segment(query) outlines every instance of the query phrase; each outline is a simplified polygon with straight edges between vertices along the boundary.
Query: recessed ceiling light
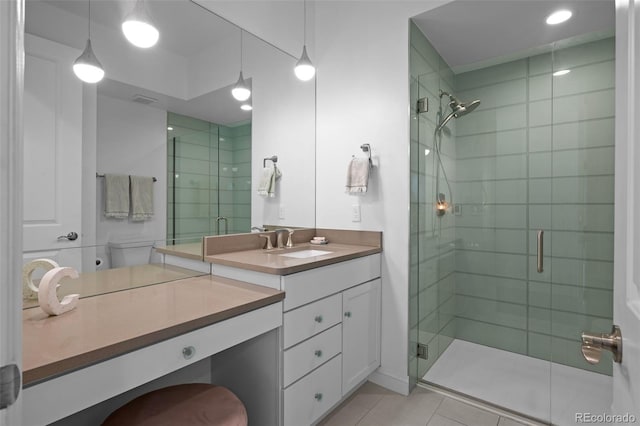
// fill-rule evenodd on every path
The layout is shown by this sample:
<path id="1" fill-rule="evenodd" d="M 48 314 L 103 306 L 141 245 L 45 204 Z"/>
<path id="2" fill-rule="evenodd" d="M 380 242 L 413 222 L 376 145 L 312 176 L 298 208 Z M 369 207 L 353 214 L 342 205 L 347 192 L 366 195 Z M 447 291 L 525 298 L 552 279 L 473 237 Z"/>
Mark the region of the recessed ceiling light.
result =
<path id="1" fill-rule="evenodd" d="M 168 127 L 167 128 L 168 131 L 172 131 L 173 129 L 174 128 L 170 126 Z"/>
<path id="2" fill-rule="evenodd" d="M 252 106 L 249 104 L 242 104 L 240 108 L 245 111 L 250 111 L 252 110 Z"/>
<path id="3" fill-rule="evenodd" d="M 560 70 L 553 73 L 553 76 L 562 76 L 567 74 L 571 72 L 571 70 L 567 69 L 563 69 L 565 70 Z"/>
<path id="4" fill-rule="evenodd" d="M 423 155 L 428 156 L 430 152 L 430 149 L 425 149 L 424 153 L 425 151 L 425 154 Z"/>
<path id="5" fill-rule="evenodd" d="M 555 12 L 554 12 L 547 17 L 546 22 L 549 25 L 556 25 L 564 22 L 570 19 L 572 15 L 572 12 L 568 10 L 564 9 L 563 10 L 559 10 Z"/>

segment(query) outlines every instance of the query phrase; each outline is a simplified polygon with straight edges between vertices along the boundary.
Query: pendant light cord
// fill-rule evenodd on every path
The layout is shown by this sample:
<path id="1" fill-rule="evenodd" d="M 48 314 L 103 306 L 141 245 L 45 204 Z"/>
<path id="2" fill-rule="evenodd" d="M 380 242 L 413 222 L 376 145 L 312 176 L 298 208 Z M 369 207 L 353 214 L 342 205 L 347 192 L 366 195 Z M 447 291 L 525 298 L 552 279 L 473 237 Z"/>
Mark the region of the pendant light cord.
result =
<path id="1" fill-rule="evenodd" d="M 243 69 L 243 31 L 241 27 L 240 44 L 240 70 L 242 73 Z"/>
<path id="2" fill-rule="evenodd" d="M 88 38 L 91 39 L 91 0 L 88 0 Z"/>
<path id="3" fill-rule="evenodd" d="M 303 45 L 307 46 L 306 45 L 306 0 L 303 0 L 303 11 L 304 9 L 303 16 Z"/>

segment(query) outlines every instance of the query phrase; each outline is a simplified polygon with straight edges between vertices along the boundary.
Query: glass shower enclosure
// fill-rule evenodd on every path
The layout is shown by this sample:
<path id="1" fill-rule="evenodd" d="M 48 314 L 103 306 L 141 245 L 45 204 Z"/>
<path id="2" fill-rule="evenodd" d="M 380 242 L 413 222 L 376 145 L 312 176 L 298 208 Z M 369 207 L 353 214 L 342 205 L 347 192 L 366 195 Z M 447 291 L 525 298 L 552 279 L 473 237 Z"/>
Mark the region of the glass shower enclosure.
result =
<path id="1" fill-rule="evenodd" d="M 428 98 L 429 110 L 414 109 L 411 120 L 410 376 L 415 380 L 458 392 L 528 417 L 553 424 L 574 424 L 576 412 L 606 413 L 611 404 L 612 360 L 608 352 L 598 364 L 587 363 L 581 352 L 581 331 L 611 332 L 613 309 L 614 87 L 615 39 L 612 34 L 594 34 L 556 43 L 544 52 L 455 75 L 415 24 L 411 24 L 411 105 Z M 451 120 L 439 131 L 438 126 L 451 111 L 450 98 L 440 92 L 452 93 L 461 103 L 481 100 L 475 111 Z"/>
<path id="2" fill-rule="evenodd" d="M 249 232 L 251 215 L 251 122 L 241 123 L 234 126 L 225 126 L 169 112 L 167 121 L 168 125 L 167 136 L 168 203 L 167 238 L 169 244 L 197 242 L 204 236 Z"/>

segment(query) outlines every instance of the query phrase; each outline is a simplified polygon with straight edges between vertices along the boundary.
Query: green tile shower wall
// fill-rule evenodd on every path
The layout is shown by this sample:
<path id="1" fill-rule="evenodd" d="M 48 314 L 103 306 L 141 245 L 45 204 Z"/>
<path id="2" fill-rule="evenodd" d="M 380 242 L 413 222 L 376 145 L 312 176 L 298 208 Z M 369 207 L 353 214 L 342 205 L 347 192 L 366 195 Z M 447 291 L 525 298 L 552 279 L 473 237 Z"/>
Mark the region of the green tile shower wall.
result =
<path id="1" fill-rule="evenodd" d="M 611 362 L 592 367 L 581 358 L 578 339 L 582 330 L 608 331 L 612 323 L 614 127 L 614 40 L 610 38 L 454 76 L 457 93 L 461 100 L 481 99 L 482 104 L 475 112 L 457 121 L 455 146 L 457 203 L 462 213 L 455 218 L 456 250 L 455 256 L 456 338 L 467 340 L 580 368 L 611 374 Z M 536 272 L 536 229 L 545 229 L 545 273 Z M 552 77 L 552 71 L 567 68 L 572 72 L 562 77 Z"/>
<path id="2" fill-rule="evenodd" d="M 429 111 L 418 115 L 412 112 L 410 148 L 411 152 L 410 257 L 410 302 L 409 375 L 412 381 L 422 377 L 445 350 L 454 338 L 456 331 L 455 304 L 455 272 L 456 258 L 455 237 L 455 218 L 450 214 L 438 220 L 433 213 L 436 199 L 434 142 L 433 137 L 436 126 L 438 106 L 437 102 L 439 90 L 452 91 L 453 75 L 450 69 L 417 28 L 411 23 L 410 69 L 411 73 L 411 105 L 415 105 L 418 98 L 426 97 L 430 100 Z M 451 126 L 452 132 L 445 135 L 442 142 L 443 150 L 442 159 L 450 180 L 455 180 L 455 152 L 452 148 L 456 130 Z M 429 356 L 427 360 L 415 358 L 417 342 L 428 345 Z M 449 195 L 449 191 L 443 187 L 439 191 Z"/>
<path id="3" fill-rule="evenodd" d="M 168 215 L 167 234 L 177 240 L 184 241 L 196 240 L 205 235 L 213 235 L 216 231 L 216 217 L 223 216 L 228 217 L 228 233 L 246 232 L 250 229 L 251 133 L 251 124 L 246 124 L 234 127 L 227 127 L 197 119 L 168 112 L 168 124 L 174 128 L 168 135 L 169 156 L 168 161 Z M 176 147 L 174 153 L 172 137 L 176 136 Z M 173 213 L 175 204 L 175 218 Z"/>

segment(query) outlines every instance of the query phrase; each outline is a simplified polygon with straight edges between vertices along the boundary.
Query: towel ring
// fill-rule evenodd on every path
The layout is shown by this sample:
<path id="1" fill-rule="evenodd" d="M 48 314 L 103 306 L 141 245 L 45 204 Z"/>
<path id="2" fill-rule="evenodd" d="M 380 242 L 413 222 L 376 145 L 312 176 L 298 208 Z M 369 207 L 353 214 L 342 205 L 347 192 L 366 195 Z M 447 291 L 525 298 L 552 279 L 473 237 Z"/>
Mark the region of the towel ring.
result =
<path id="1" fill-rule="evenodd" d="M 371 153 L 371 145 L 367 143 L 363 144 L 359 147 L 363 150 L 362 151 L 366 153 L 368 157 L 369 165 L 370 168 L 374 167 L 373 164 Z"/>
<path id="2" fill-rule="evenodd" d="M 267 167 L 266 166 L 266 161 L 272 161 L 274 164 L 277 163 L 278 159 L 278 156 L 276 155 L 274 155 L 270 157 L 265 157 L 263 160 L 263 168 Z"/>

